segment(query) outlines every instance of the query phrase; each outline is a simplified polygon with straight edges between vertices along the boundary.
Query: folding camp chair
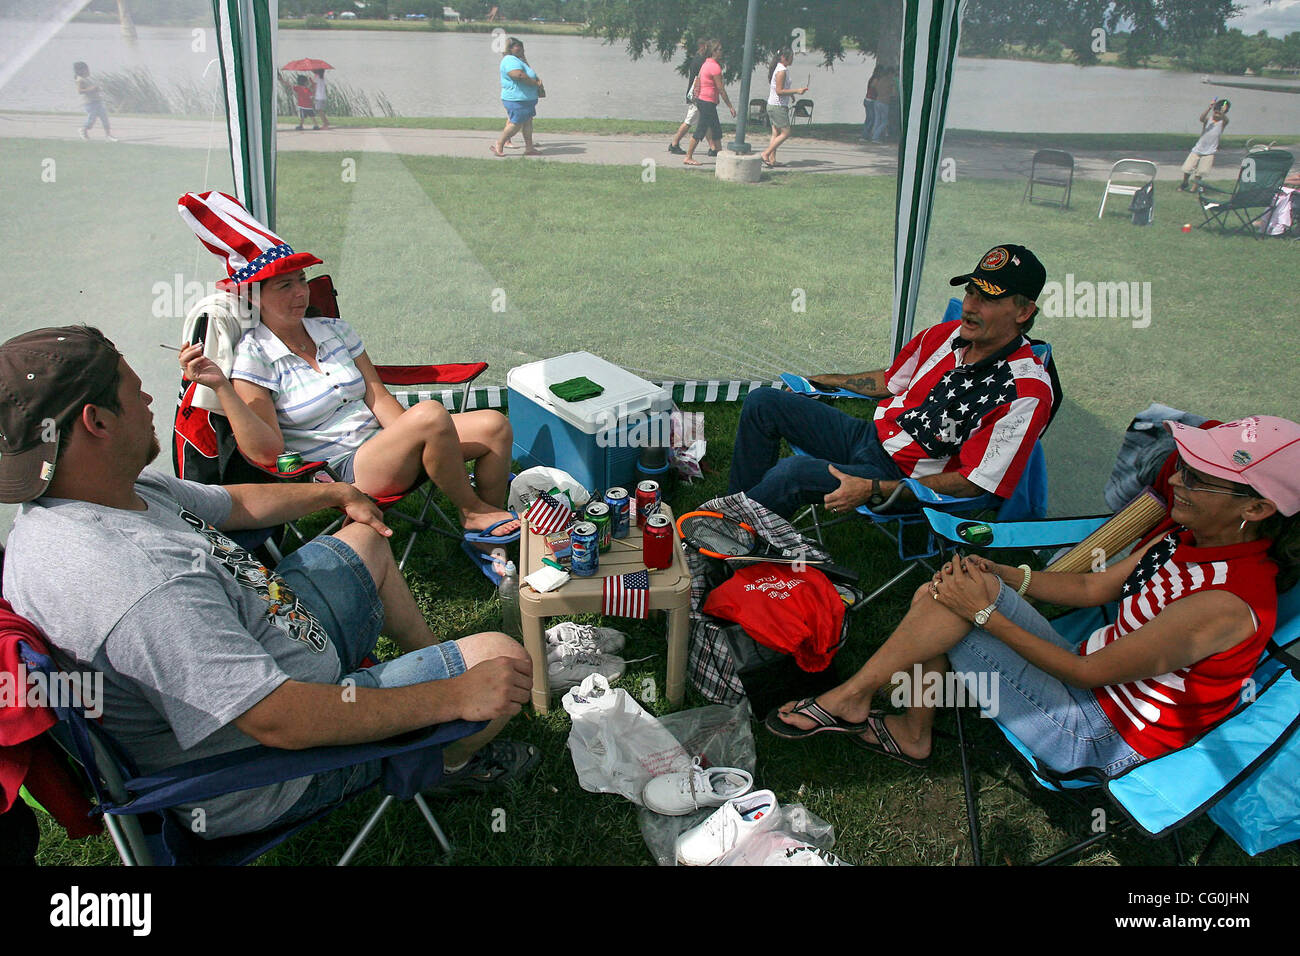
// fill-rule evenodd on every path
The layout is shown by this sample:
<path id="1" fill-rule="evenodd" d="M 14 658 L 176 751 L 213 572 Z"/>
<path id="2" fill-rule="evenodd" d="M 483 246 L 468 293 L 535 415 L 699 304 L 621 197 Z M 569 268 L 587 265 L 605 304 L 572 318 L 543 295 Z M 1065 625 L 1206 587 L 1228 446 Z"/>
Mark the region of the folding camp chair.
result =
<path id="1" fill-rule="evenodd" d="M 914 569 L 935 570 L 930 561 L 940 556 L 945 546 L 931 529 L 921 509 L 893 510 L 905 488 L 922 505 L 971 520 L 978 515 L 988 515 L 999 521 L 1018 521 L 1041 518 L 1047 511 L 1047 474 L 1045 454 L 1040 442 L 1036 441 L 1025 470 L 1012 494 L 1005 499 L 988 493 L 968 498 L 943 495 L 912 479 L 903 479 L 894 493 L 877 511 L 864 504 L 855 509 L 856 513 L 894 542 L 903 568 L 883 584 L 868 594 L 862 603 L 871 603 L 901 581 Z M 854 514 L 823 521 L 814 503 L 801 511 L 792 522 L 797 527 L 806 522 L 810 528 L 809 535 L 819 542 L 823 543 L 823 529 L 845 520 L 854 520 Z M 1033 351 L 1049 370 L 1053 385 L 1053 418 L 1061 402 L 1062 394 L 1049 343 L 1034 342 Z M 961 299 L 950 298 L 942 322 L 961 317 Z M 801 448 L 791 446 L 795 454 L 806 454 Z M 918 531 L 922 540 L 916 541 Z"/>
<path id="2" fill-rule="evenodd" d="M 1216 228 L 1221 234 L 1234 233 L 1246 233 L 1258 238 L 1260 234 L 1257 225 L 1266 216 L 1294 161 L 1293 155 L 1285 150 L 1268 149 L 1249 153 L 1243 160 L 1230 195 L 1212 186 L 1203 186 L 1199 198 L 1204 219 L 1200 227 Z M 1216 194 L 1221 198 L 1210 198 Z"/>
<path id="3" fill-rule="evenodd" d="M 1098 219 L 1101 219 L 1107 199 L 1111 194 L 1122 195 L 1131 198 L 1140 190 L 1155 180 L 1158 166 L 1153 162 L 1139 159 L 1122 159 L 1115 163 L 1111 168 L 1099 208 Z"/>
<path id="4" fill-rule="evenodd" d="M 748 123 L 754 125 L 760 125 L 766 128 L 770 126 L 770 122 L 766 100 L 762 98 L 754 98 L 749 101 L 747 120 Z"/>
<path id="5" fill-rule="evenodd" d="M 332 480 L 336 478 L 323 462 L 307 462 L 290 473 L 281 473 L 268 464 L 256 463 L 237 450 L 232 429 L 222 414 L 201 409 L 195 404 L 196 384 L 182 380 L 174 427 L 173 460 L 178 477 L 213 484 L 277 481 Z M 427 530 L 461 542 L 464 533 L 457 523 L 435 504 L 433 484 L 423 479 L 407 492 L 375 499 L 388 517 L 410 524 L 412 531 L 398 562 L 403 569 L 420 532 Z M 460 388 L 458 404 L 453 398 L 451 410 L 464 410 L 469 404 L 472 382 L 489 366 L 485 362 L 415 366 L 375 366 L 384 384 L 391 386 L 437 385 Z M 320 275 L 309 281 L 310 313 L 339 318 L 338 295 L 329 275 Z M 245 547 L 256 547 L 274 536 L 270 531 L 235 536 Z M 420 494 L 419 510 L 414 514 L 393 507 L 411 494 Z M 195 329 L 194 342 L 204 342 L 208 329 L 201 318 Z M 292 522 L 286 526 L 286 534 L 303 541 L 303 536 Z M 341 519 L 323 533 L 328 533 L 342 523 Z M 273 556 L 280 549 L 272 543 Z"/>
<path id="6" fill-rule="evenodd" d="M 814 101 L 807 98 L 796 100 L 791 110 L 791 121 L 792 125 L 796 120 L 801 118 L 805 120 L 806 124 L 812 122 L 814 107 Z"/>
<path id="7" fill-rule="evenodd" d="M 433 787 L 443 774 L 442 747 L 485 728 L 485 722 L 455 721 L 379 743 L 290 751 L 258 746 L 215 757 L 203 758 L 149 774 L 140 774 L 117 742 L 79 706 L 54 707 L 60 723 L 49 732 L 82 772 L 124 865 L 242 865 L 252 861 L 338 807 L 327 807 L 303 821 L 236 836 L 205 840 L 168 810 L 214 797 L 381 759 L 384 769 L 378 785 L 386 794 L 337 864 L 348 865 L 394 800 L 414 801 L 444 853 L 452 849 L 420 791 Z M 52 680 L 60 669 L 52 659 L 22 643 L 21 658 L 31 673 L 39 672 Z"/>
<path id="8" fill-rule="evenodd" d="M 993 722 L 1025 764 L 1032 779 L 1044 790 L 1068 796 L 1076 791 L 1101 789 L 1120 811 L 1119 825 L 1109 824 L 1084 839 L 1039 862 L 1047 866 L 1074 855 L 1127 827 L 1154 838 L 1171 836 L 1178 863 L 1186 862 L 1178 830 L 1208 811 L 1212 819 L 1251 855 L 1300 838 L 1300 794 L 1293 785 L 1300 766 L 1300 680 L 1300 661 L 1287 647 L 1300 641 L 1300 587 L 1279 597 L 1278 622 L 1267 654 L 1259 664 L 1235 711 L 1187 747 L 1137 765 L 1110 779 L 1091 769 L 1060 775 L 1039 762 L 1023 743 L 992 717 Z M 1029 523 L 987 529 L 992 546 L 1020 548 L 1056 547 L 1073 535 L 1097 530 L 1107 519 L 1095 517 Z M 961 708 L 954 710 L 973 860 L 981 866 L 982 852 L 978 814 L 978 790 L 973 779 L 967 735 Z M 1054 629 L 1077 644 L 1114 617 L 1113 607 L 1080 609 L 1052 621 Z M 953 542 L 969 542 L 949 515 L 926 511 L 937 533 Z M 1220 835 L 1217 831 L 1198 857 L 1204 863 Z M 1095 802 L 1079 805 L 1091 815 Z"/>
<path id="9" fill-rule="evenodd" d="M 1033 154 L 1028 180 L 1022 202 L 1047 204 L 1060 206 L 1063 212 L 1069 205 L 1074 169 L 1074 158 L 1069 152 L 1057 149 L 1040 149 Z M 1035 198 L 1034 189 L 1036 185 L 1062 190 L 1062 194 L 1055 198 Z"/>

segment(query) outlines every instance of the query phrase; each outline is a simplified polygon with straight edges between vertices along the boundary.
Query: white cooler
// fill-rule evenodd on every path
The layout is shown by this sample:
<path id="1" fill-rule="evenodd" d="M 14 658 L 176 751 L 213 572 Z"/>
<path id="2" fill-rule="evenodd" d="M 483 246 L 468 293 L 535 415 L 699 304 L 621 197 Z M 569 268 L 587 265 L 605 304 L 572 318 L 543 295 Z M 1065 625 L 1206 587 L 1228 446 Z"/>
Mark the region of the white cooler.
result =
<path id="1" fill-rule="evenodd" d="M 633 494 L 638 460 L 645 447 L 668 447 L 672 401 L 670 392 L 588 352 L 573 352 L 511 369 L 507 375 L 509 416 L 514 434 L 514 455 L 523 468 L 541 465 L 562 468 L 591 492 L 622 485 Z M 602 395 L 576 402 L 566 402 L 550 391 L 550 386 L 581 376 L 587 377 L 604 388 Z"/>

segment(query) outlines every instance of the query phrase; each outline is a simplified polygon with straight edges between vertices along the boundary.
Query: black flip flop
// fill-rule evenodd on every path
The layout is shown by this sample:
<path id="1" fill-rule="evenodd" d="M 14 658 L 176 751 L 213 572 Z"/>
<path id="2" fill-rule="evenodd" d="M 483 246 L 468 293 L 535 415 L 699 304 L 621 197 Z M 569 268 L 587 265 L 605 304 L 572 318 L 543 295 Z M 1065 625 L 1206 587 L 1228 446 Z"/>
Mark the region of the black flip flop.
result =
<path id="1" fill-rule="evenodd" d="M 924 758 L 915 758 L 903 753 L 884 723 L 885 713 L 878 711 L 873 711 L 865 722 L 864 729 L 869 728 L 876 736 L 877 742 L 866 741 L 858 733 L 849 738 L 853 744 L 867 751 L 893 759 L 915 769 L 926 769 L 931 762 L 932 755 Z"/>
<path id="2" fill-rule="evenodd" d="M 766 717 L 764 723 L 769 731 L 780 738 L 793 740 L 802 739 L 824 732 L 850 733 L 855 735 L 870 728 L 869 722 L 855 723 L 848 722 L 834 716 L 817 704 L 813 696 L 798 702 L 788 713 L 797 714 L 815 722 L 817 726 L 807 729 L 797 728 L 781 719 L 781 712 L 779 708 L 773 709 Z"/>

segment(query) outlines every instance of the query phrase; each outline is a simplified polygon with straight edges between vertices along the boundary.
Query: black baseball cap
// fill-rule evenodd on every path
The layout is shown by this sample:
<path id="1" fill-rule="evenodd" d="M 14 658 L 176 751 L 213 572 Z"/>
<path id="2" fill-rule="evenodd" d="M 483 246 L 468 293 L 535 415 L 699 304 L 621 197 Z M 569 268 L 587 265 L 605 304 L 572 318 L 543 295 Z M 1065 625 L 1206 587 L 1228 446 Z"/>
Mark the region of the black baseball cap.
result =
<path id="1" fill-rule="evenodd" d="M 0 345 L 0 503 L 22 503 L 42 496 L 53 476 L 62 431 L 78 415 L 87 402 L 104 391 L 116 377 L 121 356 L 110 340 L 97 330 L 83 325 L 41 329 L 19 335 Z"/>
<path id="2" fill-rule="evenodd" d="M 974 282 L 988 298 L 999 299 L 1015 294 L 1019 294 L 1035 301 L 1046 283 L 1046 270 L 1037 257 L 1025 247 L 1012 244 L 1004 244 L 993 247 L 985 254 L 972 272 L 954 277 L 949 282 L 954 286 Z"/>

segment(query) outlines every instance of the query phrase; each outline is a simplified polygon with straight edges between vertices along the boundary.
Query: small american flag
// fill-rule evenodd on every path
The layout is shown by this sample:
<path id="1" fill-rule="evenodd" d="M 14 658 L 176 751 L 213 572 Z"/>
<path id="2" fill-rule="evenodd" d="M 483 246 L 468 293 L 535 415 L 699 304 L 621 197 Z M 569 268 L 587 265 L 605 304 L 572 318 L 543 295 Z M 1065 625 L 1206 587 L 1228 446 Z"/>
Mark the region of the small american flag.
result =
<path id="1" fill-rule="evenodd" d="M 605 577 L 603 587 L 603 614 L 636 618 L 647 617 L 648 603 L 649 571 L 641 570 L 620 575 Z"/>
<path id="2" fill-rule="evenodd" d="M 572 521 L 572 514 L 568 504 L 546 493 L 542 493 L 534 501 L 525 513 L 530 531 L 535 534 L 547 534 L 567 529 Z"/>

